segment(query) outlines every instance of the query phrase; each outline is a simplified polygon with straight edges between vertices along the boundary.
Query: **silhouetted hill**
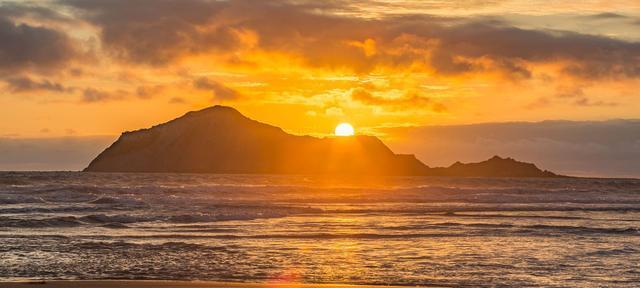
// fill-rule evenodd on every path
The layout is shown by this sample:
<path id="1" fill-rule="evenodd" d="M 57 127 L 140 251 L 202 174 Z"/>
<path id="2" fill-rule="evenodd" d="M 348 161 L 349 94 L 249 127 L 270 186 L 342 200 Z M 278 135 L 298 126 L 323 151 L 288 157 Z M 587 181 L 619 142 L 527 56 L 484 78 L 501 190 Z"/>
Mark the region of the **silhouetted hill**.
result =
<path id="1" fill-rule="evenodd" d="M 447 168 L 429 168 L 411 155 L 396 155 L 376 137 L 366 136 L 320 138 L 292 135 L 285 132 L 280 128 L 249 119 L 233 108 L 221 106 L 214 106 L 199 111 L 189 112 L 174 120 L 146 129 L 123 133 L 120 138 L 93 160 L 85 170 L 97 172 L 173 172 L 196 173 L 254 173 L 277 174 L 344 174 L 411 175 L 475 176 L 542 177 L 556 176 L 555 174 L 537 169 L 534 165 L 496 157 L 482 163 L 463 164 L 457 163 Z"/>
<path id="2" fill-rule="evenodd" d="M 123 133 L 119 139 L 92 161 L 84 171 L 140 172 L 178 172 L 300 174 L 371 174 L 420 175 L 427 167 L 411 156 L 396 155 L 376 137 L 366 136 L 326 138 L 322 139 L 306 136 L 298 136 L 289 134 L 277 127 L 251 120 L 231 107 L 215 106 L 194 112 L 190 112 L 175 120 L 146 129 Z"/>
<path id="3" fill-rule="evenodd" d="M 486 177 L 561 177 L 549 171 L 543 171 L 536 167 L 534 164 L 517 161 L 511 158 L 502 158 L 498 156 L 494 156 L 488 160 L 476 163 L 468 163 L 466 164 L 457 162 L 446 168 L 433 168 L 429 169 L 429 175 L 440 176 L 463 176 Z"/>

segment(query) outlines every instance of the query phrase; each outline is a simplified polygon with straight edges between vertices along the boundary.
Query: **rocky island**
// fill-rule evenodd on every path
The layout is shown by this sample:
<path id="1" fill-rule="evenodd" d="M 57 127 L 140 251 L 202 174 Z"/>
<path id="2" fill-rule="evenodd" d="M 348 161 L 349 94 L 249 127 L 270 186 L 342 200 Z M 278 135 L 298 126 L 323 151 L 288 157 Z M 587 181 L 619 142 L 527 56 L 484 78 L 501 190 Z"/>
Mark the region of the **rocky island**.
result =
<path id="1" fill-rule="evenodd" d="M 118 140 L 96 157 L 84 171 L 93 172 L 143 172 L 281 174 L 341 174 L 433 176 L 506 177 L 561 177 L 551 172 L 539 170 L 534 164 L 519 162 L 510 158 L 494 157 L 484 162 L 464 164 L 458 162 L 448 167 L 432 168 L 422 163 L 413 155 L 395 154 L 378 138 L 371 136 L 334 137 L 320 138 L 288 134 L 280 128 L 250 119 L 231 107 L 214 106 L 198 111 L 189 112 L 174 120 L 146 129 L 123 133 Z"/>

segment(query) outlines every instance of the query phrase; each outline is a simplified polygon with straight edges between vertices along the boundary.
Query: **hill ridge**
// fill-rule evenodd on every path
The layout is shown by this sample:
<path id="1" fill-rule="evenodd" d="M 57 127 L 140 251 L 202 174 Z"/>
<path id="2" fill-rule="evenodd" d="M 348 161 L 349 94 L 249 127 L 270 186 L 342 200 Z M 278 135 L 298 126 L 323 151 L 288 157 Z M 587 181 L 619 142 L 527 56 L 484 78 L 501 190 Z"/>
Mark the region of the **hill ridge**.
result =
<path id="1" fill-rule="evenodd" d="M 331 137 L 319 138 L 310 136 L 289 134 L 279 127 L 260 122 L 247 117 L 232 107 L 217 105 L 196 111 L 190 111 L 175 119 L 147 128 L 124 132 L 116 141 L 91 161 L 84 171 L 95 172 L 158 172 L 276 174 L 358 174 L 391 175 L 456 176 L 540 177 L 557 177 L 553 173 L 538 169 L 535 165 L 497 156 L 482 162 L 465 164 L 457 162 L 448 167 L 431 168 L 421 162 L 413 154 L 396 154 L 375 136 L 359 135 L 348 137 Z"/>

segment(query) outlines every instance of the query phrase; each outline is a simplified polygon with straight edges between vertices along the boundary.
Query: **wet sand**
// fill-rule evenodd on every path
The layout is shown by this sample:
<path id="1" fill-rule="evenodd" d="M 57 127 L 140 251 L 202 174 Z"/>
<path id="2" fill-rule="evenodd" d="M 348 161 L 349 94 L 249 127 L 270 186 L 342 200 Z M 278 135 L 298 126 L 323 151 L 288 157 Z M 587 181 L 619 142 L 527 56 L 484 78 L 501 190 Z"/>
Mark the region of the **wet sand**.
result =
<path id="1" fill-rule="evenodd" d="M 0 287 L 5 288 L 74 288 L 78 287 L 83 288 L 150 288 L 158 287 L 175 288 L 223 288 L 227 287 L 232 288 L 323 288 L 338 288 L 342 287 L 365 288 L 384 288 L 401 287 L 399 286 L 356 285 L 338 284 L 306 284 L 284 283 L 241 283 L 219 282 L 197 281 L 158 281 L 136 280 L 98 280 L 94 281 L 48 281 L 0 282 Z"/>

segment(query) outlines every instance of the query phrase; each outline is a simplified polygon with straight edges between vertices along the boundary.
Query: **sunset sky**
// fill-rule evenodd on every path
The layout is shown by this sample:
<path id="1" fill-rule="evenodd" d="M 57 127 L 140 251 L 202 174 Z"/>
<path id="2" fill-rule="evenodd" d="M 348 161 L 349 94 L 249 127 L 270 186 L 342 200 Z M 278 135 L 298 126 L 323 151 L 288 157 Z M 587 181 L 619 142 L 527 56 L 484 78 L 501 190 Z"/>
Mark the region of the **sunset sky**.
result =
<path id="1" fill-rule="evenodd" d="M 518 0 L 413 1 L 389 0 L 367 1 L 266 1 L 120 0 L 98 1 L 62 0 L 58 1 L 0 1 L 0 138 L 31 138 L 110 136 L 167 121 L 190 111 L 216 104 L 233 106 L 249 117 L 278 126 L 294 134 L 329 135 L 340 121 L 352 123 L 358 133 L 374 134 L 393 142 L 398 127 L 471 124 L 493 122 L 561 120 L 585 121 L 640 118 L 640 1 L 558 1 Z"/>

